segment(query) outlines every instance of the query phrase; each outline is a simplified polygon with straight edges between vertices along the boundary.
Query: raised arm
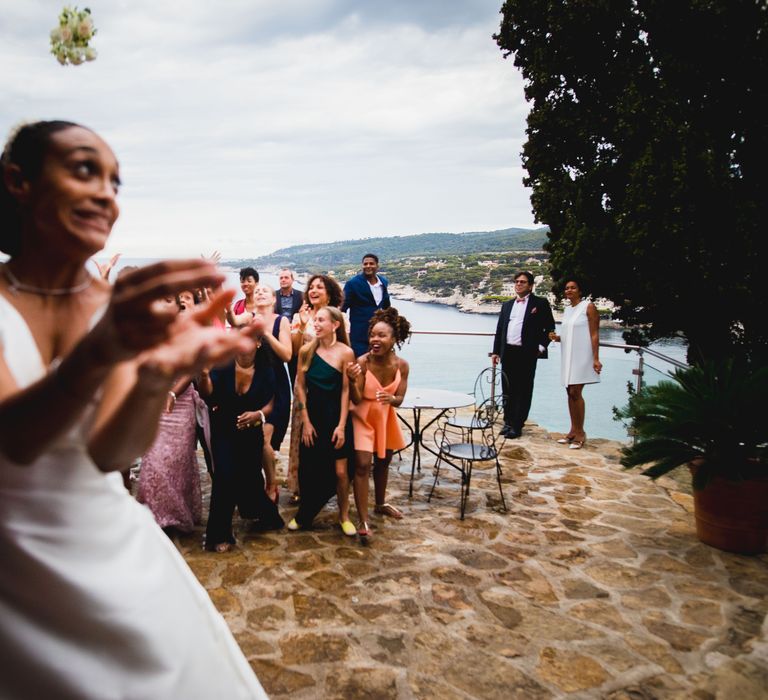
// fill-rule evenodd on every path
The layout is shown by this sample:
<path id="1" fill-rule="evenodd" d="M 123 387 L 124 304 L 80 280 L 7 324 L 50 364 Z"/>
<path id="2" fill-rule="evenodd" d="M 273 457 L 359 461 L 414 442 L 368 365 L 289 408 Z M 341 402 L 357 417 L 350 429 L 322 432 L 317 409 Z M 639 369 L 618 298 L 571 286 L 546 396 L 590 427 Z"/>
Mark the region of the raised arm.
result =
<path id="1" fill-rule="evenodd" d="M 25 389 L 19 389 L 4 360 L 0 358 L 0 449 L 11 460 L 20 464 L 30 464 L 46 451 L 55 440 L 71 428 L 116 366 L 161 343 L 169 336 L 176 315 L 156 309 L 155 300 L 198 285 L 219 283 L 221 276 L 213 267 L 202 261 L 167 261 L 133 271 L 117 281 L 112 290 L 109 306 L 99 322 L 70 351 L 55 370 Z M 158 417 L 170 384 L 164 388 L 156 408 Z"/>
<path id="2" fill-rule="evenodd" d="M 280 321 L 278 337 L 273 336 L 269 329 L 265 329 L 264 338 L 277 358 L 283 362 L 289 362 L 292 356 L 293 348 L 290 324 L 286 318 L 282 317 Z"/>
<path id="3" fill-rule="evenodd" d="M 297 356 L 304 343 L 304 335 L 307 325 L 310 321 L 310 308 L 305 302 L 294 316 L 291 326 L 291 337 L 293 354 Z"/>

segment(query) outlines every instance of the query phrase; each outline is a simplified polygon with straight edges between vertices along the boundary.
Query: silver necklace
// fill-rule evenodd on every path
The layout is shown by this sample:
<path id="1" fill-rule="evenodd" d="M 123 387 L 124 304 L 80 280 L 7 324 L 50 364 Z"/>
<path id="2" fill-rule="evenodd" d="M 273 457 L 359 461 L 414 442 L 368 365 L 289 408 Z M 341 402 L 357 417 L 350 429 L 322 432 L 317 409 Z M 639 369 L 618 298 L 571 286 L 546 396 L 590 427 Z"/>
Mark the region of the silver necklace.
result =
<path id="1" fill-rule="evenodd" d="M 7 264 L 3 266 L 3 270 L 9 282 L 9 290 L 14 297 L 20 292 L 24 292 L 44 296 L 64 296 L 76 294 L 85 290 L 93 283 L 93 277 L 89 275 L 85 281 L 77 285 L 66 288 L 46 288 L 38 287 L 21 282 L 12 272 Z"/>

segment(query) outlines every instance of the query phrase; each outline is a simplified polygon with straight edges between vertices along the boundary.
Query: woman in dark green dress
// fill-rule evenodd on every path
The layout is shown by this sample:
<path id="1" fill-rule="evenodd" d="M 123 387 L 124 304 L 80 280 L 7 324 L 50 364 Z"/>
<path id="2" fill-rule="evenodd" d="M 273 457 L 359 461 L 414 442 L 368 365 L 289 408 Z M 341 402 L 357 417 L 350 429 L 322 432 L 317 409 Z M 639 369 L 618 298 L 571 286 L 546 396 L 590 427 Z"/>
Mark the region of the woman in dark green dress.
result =
<path id="1" fill-rule="evenodd" d="M 348 420 L 349 386 L 346 371 L 347 364 L 354 361 L 354 354 L 349 346 L 342 313 L 336 307 L 325 307 L 317 312 L 314 320 L 316 339 L 301 349 L 299 357 L 294 410 L 300 412 L 302 433 L 299 457 L 299 482 L 301 497 L 299 511 L 287 527 L 292 530 L 310 527 L 315 517 L 332 496 L 336 493 L 339 507 L 339 524 L 346 535 L 355 536 L 356 530 L 349 518 L 349 481 L 348 466 L 352 453 L 351 424 Z"/>

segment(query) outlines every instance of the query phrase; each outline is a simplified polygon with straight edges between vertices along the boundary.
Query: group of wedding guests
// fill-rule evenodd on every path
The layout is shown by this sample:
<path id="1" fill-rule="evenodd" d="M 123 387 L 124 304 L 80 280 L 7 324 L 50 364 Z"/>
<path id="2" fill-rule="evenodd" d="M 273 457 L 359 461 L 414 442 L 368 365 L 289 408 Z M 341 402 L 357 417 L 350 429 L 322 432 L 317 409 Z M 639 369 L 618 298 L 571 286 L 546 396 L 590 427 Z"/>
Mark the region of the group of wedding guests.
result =
<path id="1" fill-rule="evenodd" d="M 213 482 L 205 548 L 224 553 L 235 543 L 232 525 L 235 509 L 258 530 L 281 529 L 285 524 L 277 508 L 280 493 L 274 461 L 291 422 L 287 477 L 291 504 L 299 507 L 287 526 L 291 530 L 310 527 L 319 512 L 335 494 L 339 511 L 339 526 L 345 535 L 371 536 L 368 513 L 369 477 L 373 468 L 376 512 L 401 519 L 401 512 L 386 501 L 388 469 L 393 451 L 405 446 L 394 410 L 402 402 L 408 383 L 408 364 L 395 353 L 409 335 L 411 325 L 390 306 L 386 279 L 378 273 L 378 257 L 365 255 L 362 272 L 341 288 L 333 277 L 316 273 L 307 281 L 305 295 L 293 288 L 293 272 L 281 270 L 279 292 L 260 282 L 258 271 L 248 266 L 239 272 L 243 297 L 222 312 L 220 322 L 236 329 L 258 326 L 256 346 L 223 367 L 203 370 L 196 376 L 181 377 L 169 393 L 167 411 L 161 417 L 157 439 L 143 458 L 137 498 L 149 506 L 162 528 L 188 531 L 201 521 L 201 489 L 195 451 L 196 437 L 202 442 Z M 572 425 L 560 442 L 575 450 L 585 445 L 583 385 L 600 380 L 598 315 L 594 304 L 583 299 L 580 282 L 569 278 L 563 290 L 568 303 L 559 336 L 547 300 L 533 295 L 533 276 L 523 271 L 515 277 L 516 297 L 502 306 L 495 340 L 493 359 L 501 362 L 505 397 L 503 434 L 509 439 L 519 438 L 530 407 L 537 359 L 544 354 L 550 341 L 562 341 L 562 373 Z M 213 292 L 201 290 L 196 293 L 186 291 L 163 302 L 185 314 Z M 350 483 L 353 487 L 359 524 L 355 527 L 350 516 Z M 350 320 L 342 311 L 350 308 Z"/>
<path id="2" fill-rule="evenodd" d="M 137 499 L 148 506 L 165 532 L 192 530 L 201 520 L 201 487 L 196 455 L 197 439 L 201 442 L 213 483 L 204 545 L 209 551 L 226 552 L 235 542 L 232 524 L 235 510 L 258 531 L 283 528 L 284 522 L 278 510 L 279 492 L 275 461 L 291 421 L 291 437 L 288 459 L 288 483 L 291 503 L 299 508 L 288 524 L 290 531 L 311 527 L 315 517 L 335 494 L 339 510 L 339 526 L 346 536 L 370 537 L 368 506 L 370 472 L 374 473 L 376 512 L 399 519 L 403 514 L 386 500 L 388 468 L 393 452 L 406 446 L 394 411 L 406 393 L 409 364 L 395 353 L 410 334 L 410 324 L 390 306 L 386 279 L 378 273 L 378 258 L 371 254 L 364 256 L 362 273 L 349 281 L 343 290 L 333 277 L 317 274 L 308 279 L 304 294 L 293 288 L 294 276 L 290 270 L 281 270 L 279 291 L 260 282 L 258 271 L 249 266 L 239 271 L 243 297 L 222 312 L 218 321 L 237 330 L 257 326 L 255 347 L 221 367 L 204 368 L 194 376 L 181 377 L 171 389 L 155 441 L 141 460 Z M 162 302 L 182 315 L 214 293 L 214 289 L 183 292 Z M 350 482 L 353 486 L 359 524 L 355 527 L 350 516 Z M 350 308 L 351 322 L 342 311 Z"/>

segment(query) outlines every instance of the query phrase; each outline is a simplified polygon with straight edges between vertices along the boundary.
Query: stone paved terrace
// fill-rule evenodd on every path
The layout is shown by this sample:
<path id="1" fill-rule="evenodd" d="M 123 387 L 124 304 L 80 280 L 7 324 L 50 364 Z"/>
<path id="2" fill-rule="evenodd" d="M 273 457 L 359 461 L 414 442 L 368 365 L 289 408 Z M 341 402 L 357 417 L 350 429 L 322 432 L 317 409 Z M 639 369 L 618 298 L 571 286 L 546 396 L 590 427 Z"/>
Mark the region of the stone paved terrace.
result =
<path id="1" fill-rule="evenodd" d="M 245 523 L 238 526 L 238 547 L 229 554 L 202 553 L 199 533 L 177 539 L 179 548 L 225 617 L 269 695 L 276 698 L 438 698 L 442 700 L 477 698 L 602 698 L 632 700 L 648 698 L 747 699 L 768 697 L 768 556 L 748 557 L 723 553 L 699 543 L 694 536 L 691 496 L 618 467 L 617 444 L 599 440 L 580 451 L 568 451 L 543 430 L 534 428 L 504 448 L 504 489 L 510 512 L 498 512 L 498 492 L 491 472 L 475 472 L 467 519 L 459 521 L 457 474 L 445 474 L 431 504 L 426 502 L 432 471 L 428 466 L 417 482 L 413 501 L 407 501 L 407 461 L 391 476 L 390 497 L 407 515 L 399 522 L 373 516 L 374 538 L 368 547 L 341 535 L 332 506 L 323 511 L 314 532 L 249 534 Z M 281 506 L 287 521 L 294 510 Z"/>

